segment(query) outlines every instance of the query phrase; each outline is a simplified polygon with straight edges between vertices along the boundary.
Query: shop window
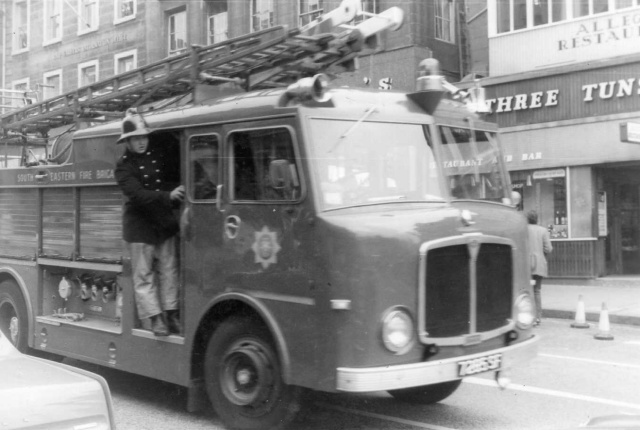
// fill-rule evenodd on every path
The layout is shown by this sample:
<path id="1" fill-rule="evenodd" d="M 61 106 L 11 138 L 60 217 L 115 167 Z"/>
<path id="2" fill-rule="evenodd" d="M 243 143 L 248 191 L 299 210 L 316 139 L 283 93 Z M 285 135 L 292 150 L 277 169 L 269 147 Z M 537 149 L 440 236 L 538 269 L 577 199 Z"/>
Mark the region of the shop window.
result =
<path id="1" fill-rule="evenodd" d="M 447 0 L 437 0 L 435 3 L 435 38 L 441 40 L 452 43 L 455 42 L 455 4 Z"/>
<path id="2" fill-rule="evenodd" d="M 98 29 L 99 17 L 99 7 L 98 0 L 78 0 L 78 34 L 83 34 L 95 31 Z"/>
<path id="3" fill-rule="evenodd" d="M 23 52 L 29 48 L 29 8 L 30 4 L 28 0 L 14 0 L 13 21 L 13 54 Z"/>
<path id="4" fill-rule="evenodd" d="M 565 178 L 553 178 L 553 199 L 554 219 L 553 228 L 551 231 L 551 236 L 555 237 L 568 238 L 568 219 L 567 206 L 566 183 Z"/>
<path id="5" fill-rule="evenodd" d="M 272 27 L 274 24 L 274 13 L 273 0 L 252 0 L 252 31 L 258 31 Z"/>
<path id="6" fill-rule="evenodd" d="M 324 13 L 323 4 L 323 0 L 299 0 L 299 25 L 303 26 L 308 24 Z"/>
<path id="7" fill-rule="evenodd" d="M 231 135 L 233 188 L 233 199 L 237 201 L 292 201 L 300 198 L 300 184 L 291 134 L 287 128 L 272 129 L 256 130 L 236 132 Z"/>
<path id="8" fill-rule="evenodd" d="M 193 136 L 190 140 L 189 146 L 190 156 L 190 174 L 189 172 L 190 184 L 189 191 L 192 198 L 197 201 L 204 200 L 215 200 L 217 197 L 217 186 L 219 182 L 219 178 L 218 137 L 214 135 L 203 135 L 201 136 Z"/>
<path id="9" fill-rule="evenodd" d="M 45 100 L 62 94 L 61 82 L 62 80 L 62 69 L 57 70 L 48 72 L 43 74 L 43 100 Z"/>

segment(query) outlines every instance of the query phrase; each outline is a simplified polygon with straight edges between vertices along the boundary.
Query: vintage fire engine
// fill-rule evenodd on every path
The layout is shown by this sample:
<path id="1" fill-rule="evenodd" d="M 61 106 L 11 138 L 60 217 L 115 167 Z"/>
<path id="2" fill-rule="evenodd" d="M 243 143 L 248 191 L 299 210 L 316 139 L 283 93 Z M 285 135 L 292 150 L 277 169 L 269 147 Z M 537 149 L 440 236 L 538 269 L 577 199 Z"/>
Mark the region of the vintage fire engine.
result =
<path id="1" fill-rule="evenodd" d="M 321 73 L 345 70 L 380 31 L 401 25 L 401 10 L 394 8 L 338 33 L 325 32 L 324 25 L 352 20 L 354 2 L 347 1 L 314 27 L 291 32 L 279 27 L 206 47 L 194 47 L 191 53 L 152 64 L 2 116 L 3 147 L 22 148 L 16 159 L 0 158 L 0 327 L 20 349 L 79 359 L 188 387 L 188 409 L 196 409 L 207 399 L 226 426 L 243 429 L 284 427 L 297 412 L 303 388 L 331 392 L 365 392 L 386 390 L 399 399 L 433 404 L 452 394 L 465 376 L 494 372 L 499 386 L 507 385 L 509 370 L 535 355 L 537 338 L 533 333 L 534 307 L 530 286 L 525 221 L 515 208 L 495 126 L 469 110 L 467 102 L 449 99 L 434 60 L 425 62 L 415 93 L 332 87 Z M 120 235 L 123 197 L 114 179 L 114 167 L 124 145 L 117 145 L 123 112 L 133 107 L 141 113 L 157 139 L 175 148 L 187 196 L 179 212 L 182 334 L 156 338 L 136 317 L 129 255 Z M 93 125 L 51 138 L 48 131 L 82 122 Z M 36 154 L 56 142 L 43 160 Z M 248 91 L 231 93 L 226 90 L 238 85 Z M 222 90 L 214 97 L 205 85 Z"/>

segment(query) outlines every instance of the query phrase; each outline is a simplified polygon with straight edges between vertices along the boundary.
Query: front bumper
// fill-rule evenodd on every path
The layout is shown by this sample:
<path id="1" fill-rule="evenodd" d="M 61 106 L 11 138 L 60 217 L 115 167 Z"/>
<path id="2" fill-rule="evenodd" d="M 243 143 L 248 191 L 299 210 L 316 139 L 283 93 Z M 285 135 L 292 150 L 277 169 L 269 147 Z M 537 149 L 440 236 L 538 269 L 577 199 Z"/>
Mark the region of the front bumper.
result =
<path id="1" fill-rule="evenodd" d="M 502 354 L 502 363 L 500 371 L 507 370 L 522 362 L 530 360 L 536 356 L 539 338 L 536 334 L 532 337 L 522 342 L 494 350 L 476 354 L 440 360 L 403 365 L 368 368 L 347 368 L 341 367 L 337 369 L 337 390 L 349 392 L 365 392 L 400 389 L 433 384 L 458 379 L 458 362 L 485 356 L 489 354 Z"/>

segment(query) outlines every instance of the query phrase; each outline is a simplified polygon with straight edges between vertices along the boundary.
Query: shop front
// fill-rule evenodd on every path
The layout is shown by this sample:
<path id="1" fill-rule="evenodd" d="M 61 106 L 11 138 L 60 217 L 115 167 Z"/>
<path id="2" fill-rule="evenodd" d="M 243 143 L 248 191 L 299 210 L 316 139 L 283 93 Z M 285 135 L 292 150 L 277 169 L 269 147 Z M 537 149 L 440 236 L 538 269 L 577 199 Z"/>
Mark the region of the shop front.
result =
<path id="1" fill-rule="evenodd" d="M 640 76 L 636 73 L 640 66 L 640 55 L 612 61 L 555 68 L 538 72 L 486 79 L 482 83 L 487 90 L 487 100 L 492 110 L 488 116 L 496 121 L 503 132 L 504 155 L 510 170 L 513 188 L 523 196 L 521 207 L 524 213 L 535 209 L 539 215 L 539 223 L 550 230 L 555 251 L 549 257 L 550 277 L 597 277 L 609 275 L 640 274 Z"/>

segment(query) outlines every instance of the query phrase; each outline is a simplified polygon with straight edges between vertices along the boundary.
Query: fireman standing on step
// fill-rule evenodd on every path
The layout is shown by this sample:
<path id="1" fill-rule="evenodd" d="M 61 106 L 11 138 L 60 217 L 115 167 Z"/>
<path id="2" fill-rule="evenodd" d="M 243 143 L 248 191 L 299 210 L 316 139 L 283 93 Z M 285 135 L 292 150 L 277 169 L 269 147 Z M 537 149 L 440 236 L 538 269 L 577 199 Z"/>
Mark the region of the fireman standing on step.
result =
<path id="1" fill-rule="evenodd" d="M 152 332 L 157 336 L 166 336 L 170 333 L 180 333 L 181 329 L 179 316 L 178 293 L 179 282 L 176 251 L 176 236 L 179 230 L 179 224 L 174 212 L 184 197 L 184 186 L 179 184 L 179 169 L 177 158 L 169 155 L 167 145 L 162 142 L 150 142 L 150 130 L 142 117 L 134 112 L 128 112 L 122 122 L 122 133 L 117 143 L 126 142 L 126 151 L 117 163 L 115 177 L 125 196 L 125 205 L 123 219 L 123 238 L 130 246 L 136 304 L 139 318 L 144 319 L 149 318 Z"/>

